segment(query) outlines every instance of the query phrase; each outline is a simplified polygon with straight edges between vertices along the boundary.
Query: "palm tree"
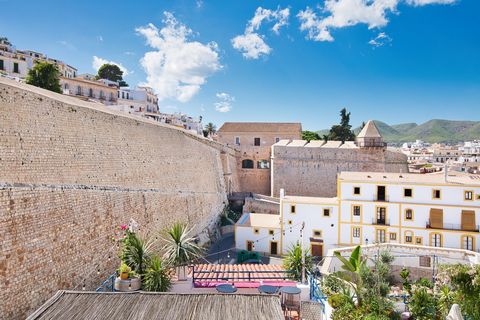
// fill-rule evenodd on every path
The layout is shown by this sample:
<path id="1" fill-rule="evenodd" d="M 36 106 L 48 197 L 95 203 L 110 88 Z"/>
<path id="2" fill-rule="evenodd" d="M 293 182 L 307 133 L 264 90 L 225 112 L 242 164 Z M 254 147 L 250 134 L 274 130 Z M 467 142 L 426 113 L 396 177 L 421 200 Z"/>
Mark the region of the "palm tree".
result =
<path id="1" fill-rule="evenodd" d="M 161 292 L 165 292 L 169 290 L 171 286 L 171 281 L 170 277 L 168 273 L 168 269 L 163 262 L 158 256 L 153 256 L 150 260 L 144 276 L 142 285 L 144 290 L 148 291 Z"/>
<path id="2" fill-rule="evenodd" d="M 361 270 L 366 266 L 366 260 L 362 257 L 361 252 L 361 247 L 357 246 L 352 252 L 351 256 L 348 260 L 341 256 L 340 252 L 334 252 L 334 254 L 342 263 L 342 269 L 345 271 L 339 271 L 335 273 L 337 277 L 349 283 L 352 287 L 355 292 L 357 299 L 358 305 L 361 306 L 361 296 L 362 280 L 360 274 Z"/>
<path id="3" fill-rule="evenodd" d="M 302 265 L 303 267 L 302 258 L 302 250 L 301 246 L 298 242 L 292 246 L 287 253 L 284 259 L 284 264 L 283 262 L 284 269 L 290 272 L 294 280 L 300 281 L 302 277 Z M 313 269 L 313 263 L 312 258 L 307 252 L 308 251 L 304 252 L 305 258 L 305 268 L 306 272 L 311 272 Z"/>
<path id="4" fill-rule="evenodd" d="M 181 272 L 185 273 L 185 266 L 193 260 L 201 256 L 202 248 L 196 244 L 196 239 L 191 235 L 192 229 L 190 229 L 185 225 L 181 223 L 176 223 L 169 229 L 165 230 L 164 234 L 162 237 L 165 243 L 163 247 L 164 253 L 163 257 L 166 262 L 175 267 L 183 267 L 181 268 L 177 268 L 179 278 L 184 278 L 179 274 Z"/>
<path id="5" fill-rule="evenodd" d="M 145 273 L 146 267 L 149 262 L 150 257 L 152 249 L 152 242 L 141 239 L 137 234 L 133 232 L 127 231 L 127 235 L 123 241 L 124 246 L 121 255 L 121 260 L 133 270 L 138 274 L 142 276 Z"/>
<path id="6" fill-rule="evenodd" d="M 211 135 L 215 133 L 216 131 L 216 126 L 211 122 L 210 122 L 206 125 L 205 130 L 209 136 L 210 135 Z"/>

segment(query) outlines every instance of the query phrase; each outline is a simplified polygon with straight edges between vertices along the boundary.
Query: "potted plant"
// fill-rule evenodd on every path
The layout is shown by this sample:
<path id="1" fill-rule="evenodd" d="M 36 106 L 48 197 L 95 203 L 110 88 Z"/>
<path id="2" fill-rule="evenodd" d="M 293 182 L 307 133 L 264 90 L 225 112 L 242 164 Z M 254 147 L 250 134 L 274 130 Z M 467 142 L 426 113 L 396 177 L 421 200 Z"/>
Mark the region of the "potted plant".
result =
<path id="1" fill-rule="evenodd" d="M 122 261 L 119 271 L 120 275 L 120 279 L 122 280 L 126 280 L 129 278 L 129 274 L 133 271 L 131 269 L 128 265 L 123 262 Z"/>

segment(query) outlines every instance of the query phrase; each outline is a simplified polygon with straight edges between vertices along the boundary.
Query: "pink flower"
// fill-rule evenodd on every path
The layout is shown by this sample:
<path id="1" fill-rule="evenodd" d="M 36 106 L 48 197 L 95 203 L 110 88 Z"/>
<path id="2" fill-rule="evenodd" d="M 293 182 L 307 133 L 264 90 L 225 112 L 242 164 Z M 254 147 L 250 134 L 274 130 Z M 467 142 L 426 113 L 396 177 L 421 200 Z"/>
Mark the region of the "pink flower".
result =
<path id="1" fill-rule="evenodd" d="M 121 230 L 125 230 L 129 227 L 128 226 L 124 224 L 120 226 Z"/>

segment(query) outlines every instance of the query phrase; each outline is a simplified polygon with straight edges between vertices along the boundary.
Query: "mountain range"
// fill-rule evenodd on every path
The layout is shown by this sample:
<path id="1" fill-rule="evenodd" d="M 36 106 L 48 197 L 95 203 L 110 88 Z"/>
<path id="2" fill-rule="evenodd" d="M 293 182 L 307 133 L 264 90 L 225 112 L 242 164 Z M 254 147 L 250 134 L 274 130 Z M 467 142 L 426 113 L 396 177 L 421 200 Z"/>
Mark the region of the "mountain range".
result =
<path id="1" fill-rule="evenodd" d="M 389 125 L 379 120 L 374 121 L 381 134 L 386 142 L 393 143 L 412 142 L 416 140 L 422 140 L 431 143 L 456 143 L 471 140 L 480 140 L 480 121 L 458 121 L 434 119 L 419 125 L 415 123 L 405 123 L 393 125 Z M 316 132 L 321 136 L 328 133 L 329 130 L 321 130 Z M 353 129 L 356 134 L 360 131 L 360 127 Z"/>

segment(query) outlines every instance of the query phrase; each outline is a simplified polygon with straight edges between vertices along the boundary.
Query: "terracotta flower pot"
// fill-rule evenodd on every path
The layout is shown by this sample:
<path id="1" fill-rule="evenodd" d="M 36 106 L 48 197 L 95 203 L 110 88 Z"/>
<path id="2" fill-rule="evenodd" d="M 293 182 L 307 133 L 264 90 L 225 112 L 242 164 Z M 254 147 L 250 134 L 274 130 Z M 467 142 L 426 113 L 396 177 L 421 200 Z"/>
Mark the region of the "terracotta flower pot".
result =
<path id="1" fill-rule="evenodd" d="M 129 276 L 128 272 L 121 272 L 120 275 L 120 279 L 123 280 L 127 280 Z"/>

